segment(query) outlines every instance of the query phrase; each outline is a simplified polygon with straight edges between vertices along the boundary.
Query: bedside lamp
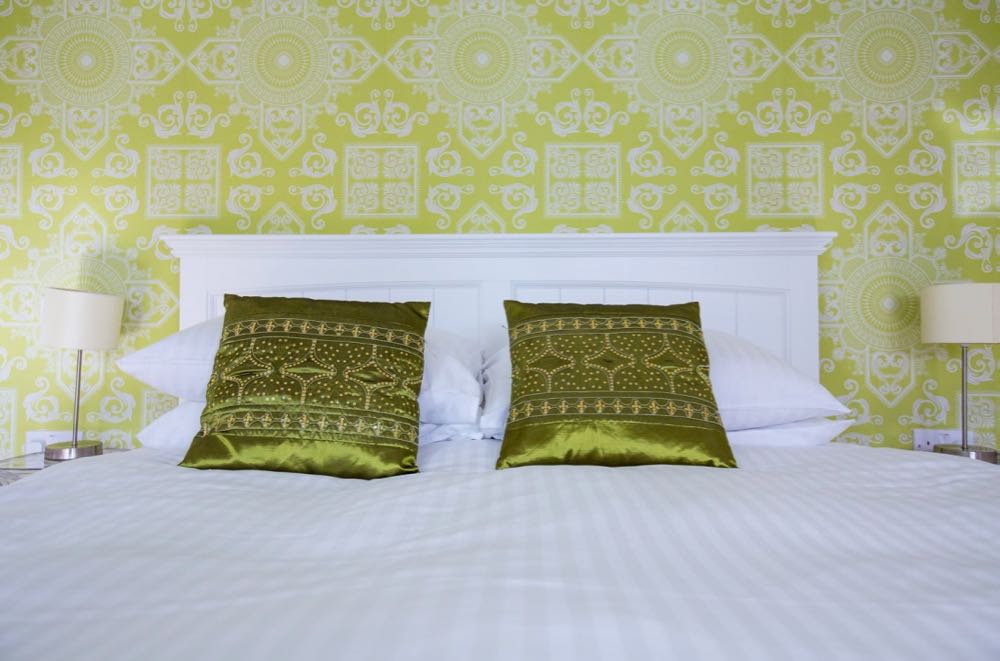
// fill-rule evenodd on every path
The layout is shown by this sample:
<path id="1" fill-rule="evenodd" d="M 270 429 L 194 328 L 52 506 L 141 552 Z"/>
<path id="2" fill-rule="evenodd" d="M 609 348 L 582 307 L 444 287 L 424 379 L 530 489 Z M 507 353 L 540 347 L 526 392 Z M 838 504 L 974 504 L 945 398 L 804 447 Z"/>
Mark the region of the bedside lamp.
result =
<path id="1" fill-rule="evenodd" d="M 995 463 L 997 459 L 997 449 L 968 444 L 968 344 L 1000 343 L 1000 284 L 978 283 L 955 283 L 930 286 L 921 292 L 921 334 L 923 343 L 960 344 L 962 349 L 961 445 L 948 444 L 935 446 L 935 451 L 960 455 Z"/>
<path id="2" fill-rule="evenodd" d="M 58 461 L 102 454 L 103 449 L 100 441 L 80 441 L 78 437 L 81 381 L 83 350 L 108 350 L 117 346 L 122 318 L 124 299 L 118 296 L 76 290 L 56 288 L 45 288 L 41 322 L 41 343 L 52 347 L 76 349 L 77 353 L 72 441 L 46 445 L 45 459 Z"/>

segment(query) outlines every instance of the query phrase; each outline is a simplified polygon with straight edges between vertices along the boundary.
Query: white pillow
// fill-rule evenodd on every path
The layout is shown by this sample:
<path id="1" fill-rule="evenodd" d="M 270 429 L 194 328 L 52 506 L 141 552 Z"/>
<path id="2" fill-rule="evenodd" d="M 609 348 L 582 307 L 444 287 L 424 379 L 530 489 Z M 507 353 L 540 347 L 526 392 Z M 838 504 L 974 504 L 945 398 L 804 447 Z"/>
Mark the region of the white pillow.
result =
<path id="1" fill-rule="evenodd" d="M 419 447 L 417 455 L 417 463 L 421 474 L 438 473 L 495 473 L 501 443 L 493 439 L 466 438 L 459 436 L 450 440 L 433 443 L 422 443 Z"/>
<path id="2" fill-rule="evenodd" d="M 160 341 L 118 359 L 116 364 L 121 370 L 146 384 L 183 400 L 205 402 L 206 389 L 222 333 L 223 317 L 219 316 L 172 334 Z"/>
<path id="3" fill-rule="evenodd" d="M 482 395 L 479 373 L 481 360 L 480 352 L 471 341 L 443 330 L 432 328 L 426 331 L 424 374 L 419 402 L 421 422 L 437 424 L 477 424 Z M 173 334 L 162 340 L 119 359 L 116 364 L 124 372 L 157 389 L 187 401 L 205 403 L 207 386 L 222 333 L 223 317 L 216 317 Z"/>
<path id="4" fill-rule="evenodd" d="M 854 420 L 832 420 L 824 418 L 816 418 L 782 425 L 753 429 L 727 431 L 727 438 L 732 446 L 765 446 L 798 447 L 821 445 L 832 441 L 845 431 L 853 424 Z"/>
<path id="5" fill-rule="evenodd" d="M 828 416 L 851 412 L 820 384 L 804 376 L 783 360 L 746 340 L 723 332 L 705 330 L 705 336 L 710 362 L 710 379 L 726 432 L 779 425 Z M 483 372 L 485 400 L 480 424 L 485 437 L 502 438 L 510 403 L 511 365 L 508 347 L 503 347 L 487 359 Z"/>
<path id="6" fill-rule="evenodd" d="M 481 366 L 481 355 L 477 347 L 466 339 L 443 330 L 433 328 L 426 331 L 425 338 L 424 372 L 421 390 L 418 400 L 421 422 L 442 425 L 478 425 L 480 407 L 482 402 L 482 389 L 478 374 Z"/>
<path id="7" fill-rule="evenodd" d="M 706 330 L 705 339 L 710 361 L 710 376 L 714 393 L 726 431 L 731 431 L 780 425 L 813 418 L 847 414 L 851 411 L 834 397 L 820 383 L 804 376 L 782 359 L 744 339 L 723 332 Z"/>
<path id="8" fill-rule="evenodd" d="M 509 346 L 504 346 L 489 357 L 486 361 L 483 368 L 483 384 L 484 398 L 483 409 L 480 419 L 480 427 L 485 438 L 502 438 L 505 428 L 510 405 L 511 397 L 512 366 L 510 356 Z"/>
<path id="9" fill-rule="evenodd" d="M 137 437 L 144 447 L 148 447 L 160 449 L 183 450 L 189 447 L 191 441 L 200 429 L 200 418 L 205 402 L 193 402 L 185 401 L 166 413 L 138 432 Z"/>

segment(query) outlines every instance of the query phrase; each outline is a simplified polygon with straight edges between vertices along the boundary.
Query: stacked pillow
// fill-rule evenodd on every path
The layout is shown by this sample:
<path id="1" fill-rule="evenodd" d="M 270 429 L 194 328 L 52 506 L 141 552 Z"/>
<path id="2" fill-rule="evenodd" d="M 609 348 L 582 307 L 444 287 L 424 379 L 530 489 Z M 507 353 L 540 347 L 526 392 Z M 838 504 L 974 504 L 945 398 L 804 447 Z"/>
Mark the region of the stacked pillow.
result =
<path id="1" fill-rule="evenodd" d="M 830 420 L 828 416 L 842 416 L 852 412 L 818 382 L 803 375 L 782 359 L 754 344 L 731 334 L 707 330 L 705 338 L 711 362 L 711 379 L 725 427 L 732 443 L 744 445 L 817 445 L 833 440 L 853 424 L 853 420 Z"/>
<path id="2" fill-rule="evenodd" d="M 182 400 L 204 403 L 208 380 L 210 376 L 215 355 L 219 347 L 223 325 L 223 317 L 219 316 L 172 334 L 160 341 L 118 359 L 117 365 L 121 370 L 148 385 Z"/>
<path id="3" fill-rule="evenodd" d="M 175 450 L 186 450 L 191 440 L 200 429 L 200 419 L 205 403 L 197 401 L 181 401 L 176 407 L 156 419 L 137 433 L 137 437 L 144 447 Z"/>

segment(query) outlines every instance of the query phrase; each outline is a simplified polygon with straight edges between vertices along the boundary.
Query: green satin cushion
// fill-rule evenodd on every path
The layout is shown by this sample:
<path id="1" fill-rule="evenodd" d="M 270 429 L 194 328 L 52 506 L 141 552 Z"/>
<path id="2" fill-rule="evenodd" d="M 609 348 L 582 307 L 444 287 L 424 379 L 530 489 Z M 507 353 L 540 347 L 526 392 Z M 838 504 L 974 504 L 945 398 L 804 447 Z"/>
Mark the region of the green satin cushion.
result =
<path id="1" fill-rule="evenodd" d="M 207 391 L 207 402 L 201 418 L 201 426 L 180 466 L 208 469 L 256 469 L 321 474 L 349 478 L 378 478 L 417 471 L 418 397 L 423 371 L 424 334 L 430 303 L 375 303 L 226 295 L 224 328 Z"/>
<path id="2" fill-rule="evenodd" d="M 667 306 L 634 305 L 530 304 L 505 300 L 512 365 L 511 406 L 497 467 L 502 468 L 539 464 L 589 464 L 611 466 L 651 464 L 684 464 L 734 468 L 736 464 L 723 427 L 710 383 L 708 356 L 702 333 L 698 303 Z"/>

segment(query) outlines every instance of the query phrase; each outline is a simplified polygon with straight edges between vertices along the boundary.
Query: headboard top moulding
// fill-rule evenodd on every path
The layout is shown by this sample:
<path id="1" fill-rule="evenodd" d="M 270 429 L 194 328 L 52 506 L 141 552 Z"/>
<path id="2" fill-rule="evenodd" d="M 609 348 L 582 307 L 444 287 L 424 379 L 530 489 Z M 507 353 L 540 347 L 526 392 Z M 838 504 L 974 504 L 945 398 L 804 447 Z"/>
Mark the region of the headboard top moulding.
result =
<path id="1" fill-rule="evenodd" d="M 473 257 L 488 256 L 541 255 L 565 257 L 595 255 L 605 256 L 724 255 L 820 255 L 827 249 L 837 235 L 833 232 L 721 232 L 713 233 L 467 234 L 323 235 L 247 235 L 176 234 L 161 237 L 178 259 L 203 253 L 215 256 L 252 255 L 339 258 L 363 258 L 386 255 L 428 257 L 435 255 Z"/>
<path id="2" fill-rule="evenodd" d="M 493 352 L 507 340 L 502 302 L 506 297 L 529 302 L 642 303 L 663 305 L 696 300 L 700 303 L 705 327 L 737 334 L 784 357 L 806 375 L 819 375 L 819 319 L 818 256 L 834 241 L 835 233 L 808 232 L 584 234 L 328 235 L 169 235 L 161 238 L 180 260 L 180 327 L 184 328 L 222 313 L 224 293 L 377 301 L 431 300 L 431 325 L 477 339 L 483 351 Z"/>

